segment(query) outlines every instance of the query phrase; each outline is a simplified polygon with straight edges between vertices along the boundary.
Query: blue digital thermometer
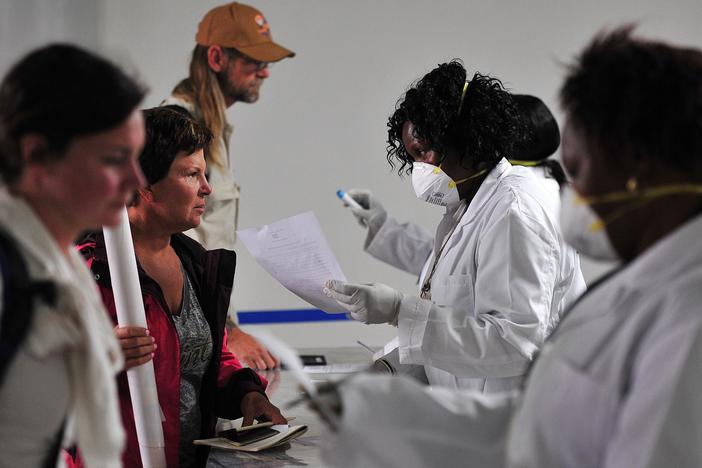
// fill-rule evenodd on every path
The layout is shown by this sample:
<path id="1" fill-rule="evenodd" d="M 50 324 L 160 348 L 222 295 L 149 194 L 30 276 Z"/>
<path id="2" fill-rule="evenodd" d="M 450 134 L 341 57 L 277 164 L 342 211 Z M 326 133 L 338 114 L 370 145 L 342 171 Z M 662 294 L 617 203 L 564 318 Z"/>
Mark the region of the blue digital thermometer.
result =
<path id="1" fill-rule="evenodd" d="M 341 190 L 337 190 L 336 194 L 337 194 L 338 198 L 340 199 L 348 205 L 354 208 L 359 209 L 365 209 L 349 195 L 345 191 Z"/>

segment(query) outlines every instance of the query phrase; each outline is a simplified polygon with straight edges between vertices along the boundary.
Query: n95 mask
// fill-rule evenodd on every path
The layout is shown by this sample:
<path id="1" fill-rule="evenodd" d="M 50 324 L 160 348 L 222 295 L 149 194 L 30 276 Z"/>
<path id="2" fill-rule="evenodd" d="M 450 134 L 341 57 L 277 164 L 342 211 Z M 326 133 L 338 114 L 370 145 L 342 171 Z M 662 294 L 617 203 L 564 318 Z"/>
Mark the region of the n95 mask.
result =
<path id="1" fill-rule="evenodd" d="M 565 241 L 581 254 L 595 260 L 604 261 L 616 261 L 620 260 L 610 241 L 604 228 L 604 223 L 592 209 L 588 203 L 569 186 L 565 186 L 561 194 L 560 225 Z"/>
<path id="2" fill-rule="evenodd" d="M 563 190 L 560 223 L 565 240 L 584 255 L 597 260 L 619 260 L 619 256 L 614 249 L 604 228 L 606 224 L 619 219 L 636 209 L 641 209 L 648 201 L 667 196 L 685 194 L 692 196 L 702 196 L 702 185 L 695 183 L 677 183 L 651 187 L 643 189 L 637 189 L 635 179 L 631 179 L 635 182 L 633 186 L 625 191 L 618 191 L 586 197 L 579 196 L 572 188 L 567 187 Z M 602 204 L 607 203 L 616 203 L 622 205 L 604 220 L 600 219 L 591 208 L 592 203 Z"/>
<path id="3" fill-rule="evenodd" d="M 417 198 L 421 199 L 429 203 L 441 206 L 457 203 L 460 199 L 456 184 L 440 167 L 421 162 L 414 162 L 411 177 L 413 187 Z"/>

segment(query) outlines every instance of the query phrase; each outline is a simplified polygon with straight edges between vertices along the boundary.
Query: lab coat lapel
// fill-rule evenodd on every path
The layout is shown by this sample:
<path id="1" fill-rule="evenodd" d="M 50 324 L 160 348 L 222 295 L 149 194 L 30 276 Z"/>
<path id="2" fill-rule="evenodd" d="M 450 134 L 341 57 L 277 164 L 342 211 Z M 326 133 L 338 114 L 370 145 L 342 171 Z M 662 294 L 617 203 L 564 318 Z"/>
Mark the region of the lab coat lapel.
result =
<path id="1" fill-rule="evenodd" d="M 503 177 L 511 172 L 512 166 L 504 157 L 488 174 L 471 201 L 448 242 L 444 250 L 445 252 L 451 249 L 463 236 L 462 231 L 472 225 L 476 219 L 476 214 L 489 202 Z"/>
<path id="2" fill-rule="evenodd" d="M 673 281 L 679 273 L 702 263 L 702 250 L 699 246 L 699 239 L 702 235 L 702 214 L 685 224 L 652 246 L 636 259 L 604 282 L 608 287 L 598 288 L 578 300 L 553 335 L 554 339 L 572 330 L 586 325 L 607 315 L 618 315 L 629 309 L 622 306 L 623 301 L 637 294 L 637 291 L 645 291 L 649 288 L 657 288 L 664 287 L 668 280 Z"/>
<path id="3" fill-rule="evenodd" d="M 573 330 L 591 326 L 596 322 L 613 321 L 620 321 L 622 310 L 631 310 L 624 306 L 625 301 L 633 297 L 630 282 L 630 272 L 628 267 L 624 267 L 603 282 L 601 287 L 588 294 L 576 303 L 557 329 L 554 334 L 554 338 L 569 334 Z M 578 346 L 582 355 L 582 359 L 588 359 L 584 356 L 590 354 L 585 348 L 595 352 L 600 344 L 594 343 L 587 345 Z M 597 328 L 615 330 L 617 327 L 603 325 Z M 579 331 L 575 337 L 590 336 L 589 334 Z"/>
<path id="4" fill-rule="evenodd" d="M 702 215 L 698 215 L 681 226 L 653 245 L 645 252 L 632 262 L 629 268 L 629 288 L 644 289 L 650 287 L 664 287 L 667 281 L 675 279 L 680 272 L 688 270 L 702 262 L 702 248 L 699 240 L 702 235 Z"/>

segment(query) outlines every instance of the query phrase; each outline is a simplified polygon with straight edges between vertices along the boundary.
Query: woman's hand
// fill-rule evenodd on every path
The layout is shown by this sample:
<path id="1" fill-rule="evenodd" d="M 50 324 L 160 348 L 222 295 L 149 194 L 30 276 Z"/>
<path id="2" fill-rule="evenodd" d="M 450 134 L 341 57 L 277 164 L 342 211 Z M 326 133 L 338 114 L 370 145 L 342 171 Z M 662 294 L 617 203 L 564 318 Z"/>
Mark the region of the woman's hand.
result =
<path id="1" fill-rule="evenodd" d="M 227 347 L 241 362 L 253 369 L 272 369 L 278 367 L 280 361 L 274 356 L 260 343 L 256 339 L 239 328 L 235 326 L 228 334 Z"/>
<path id="2" fill-rule="evenodd" d="M 125 361 L 125 370 L 141 365 L 151 360 L 157 347 L 155 340 L 149 333 L 148 329 L 141 327 L 132 327 L 134 326 L 122 327 L 114 327 L 116 336 L 118 339 L 124 355 Z"/>
<path id="3" fill-rule="evenodd" d="M 247 426 L 252 424 L 254 419 L 261 421 L 270 421 L 274 424 L 288 424 L 287 419 L 283 416 L 278 408 L 271 403 L 263 394 L 256 392 L 248 392 L 243 398 L 241 404 L 241 410 L 243 417 L 242 426 Z"/>

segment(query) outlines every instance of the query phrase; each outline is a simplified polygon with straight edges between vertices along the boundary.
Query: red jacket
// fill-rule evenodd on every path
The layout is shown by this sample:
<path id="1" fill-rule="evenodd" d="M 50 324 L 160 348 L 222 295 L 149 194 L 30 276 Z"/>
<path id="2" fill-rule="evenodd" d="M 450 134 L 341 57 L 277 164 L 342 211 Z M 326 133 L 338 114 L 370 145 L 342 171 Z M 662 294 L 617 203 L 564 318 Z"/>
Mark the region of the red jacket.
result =
<path id="1" fill-rule="evenodd" d="M 213 435 L 217 417 L 232 419 L 240 417 L 240 402 L 244 395 L 251 391 L 264 393 L 265 385 L 257 374 L 249 369 L 243 369 L 238 359 L 227 350 L 225 324 L 236 260 L 235 252 L 224 250 L 206 251 L 201 245 L 181 233 L 171 237 L 171 243 L 191 281 L 211 331 L 213 343 L 212 360 L 203 378 L 201 389 L 200 408 L 202 415 L 202 437 L 209 437 Z M 169 467 L 177 467 L 179 446 L 180 374 L 179 370 L 180 352 L 178 336 L 160 287 L 139 265 L 139 275 L 143 296 L 148 329 L 158 345 L 153 361 L 159 401 L 164 418 L 163 425 L 167 463 Z M 103 301 L 113 320 L 116 324 L 116 312 L 103 238 L 100 233 L 88 237 L 79 247 L 95 276 Z M 126 373 L 122 372 L 117 379 L 123 423 L 127 436 L 127 446 L 123 455 L 124 467 L 142 467 Z M 198 465 L 205 467 L 208 450 L 203 446 L 198 453 Z"/>

